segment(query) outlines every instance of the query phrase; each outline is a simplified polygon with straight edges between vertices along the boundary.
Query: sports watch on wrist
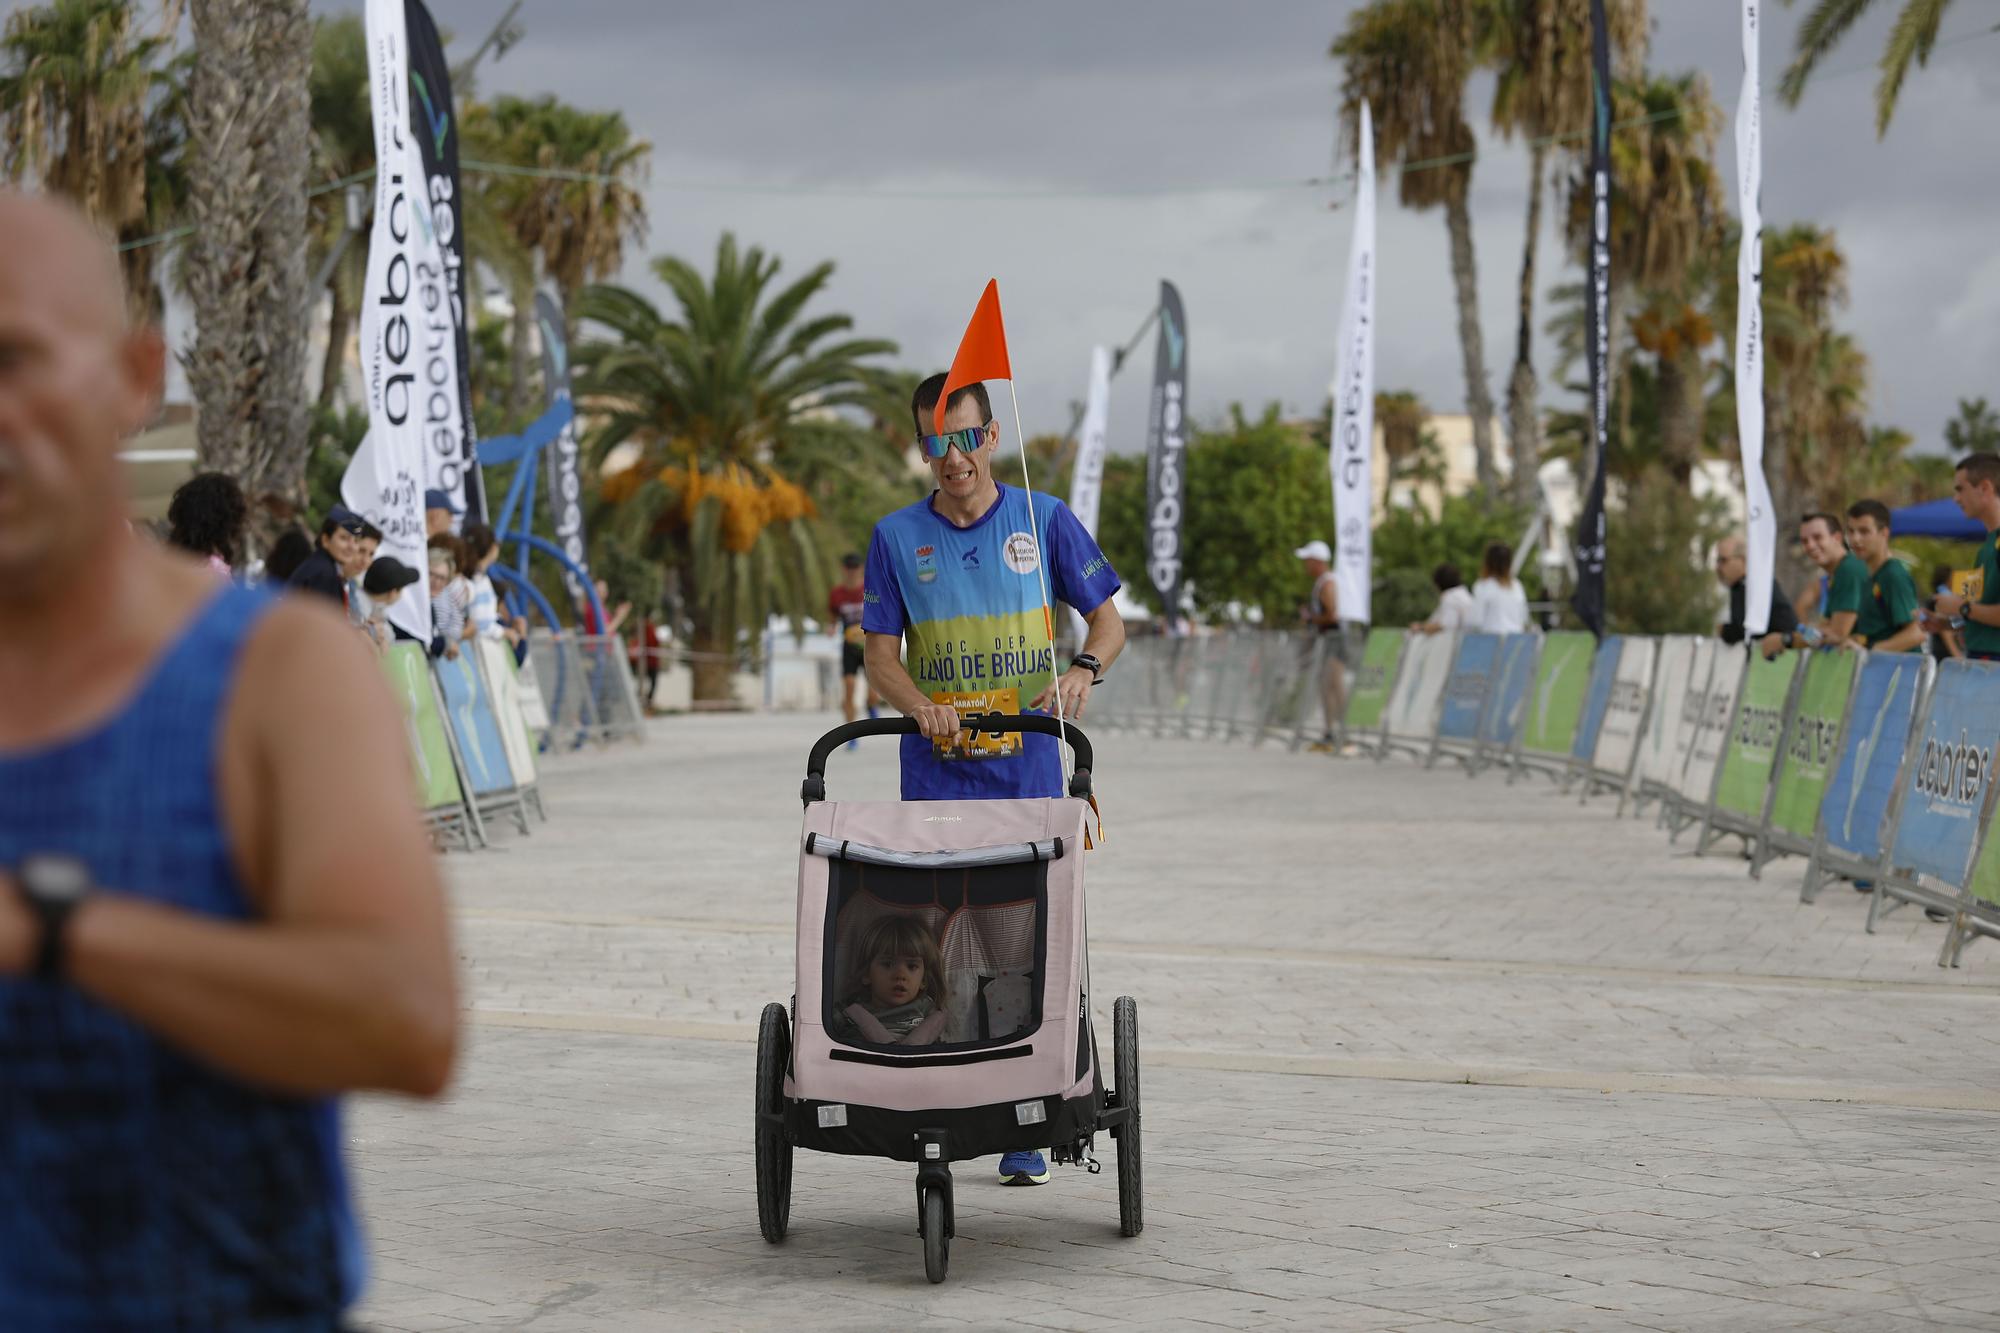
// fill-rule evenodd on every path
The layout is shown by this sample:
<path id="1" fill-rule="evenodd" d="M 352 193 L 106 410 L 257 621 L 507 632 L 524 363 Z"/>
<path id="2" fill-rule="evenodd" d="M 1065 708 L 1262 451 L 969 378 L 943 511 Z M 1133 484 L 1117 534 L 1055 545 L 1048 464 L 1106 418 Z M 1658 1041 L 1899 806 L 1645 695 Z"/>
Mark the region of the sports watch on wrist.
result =
<path id="1" fill-rule="evenodd" d="M 60 980 L 66 969 L 67 926 L 75 910 L 93 889 L 92 877 L 84 861 L 67 855 L 39 854 L 24 859 L 15 867 L 14 876 L 21 898 L 39 920 L 41 928 L 32 974 L 42 980 Z"/>
<path id="2" fill-rule="evenodd" d="M 1090 671 L 1093 676 L 1093 685 L 1103 678 L 1104 665 L 1096 656 L 1086 653 L 1079 653 L 1072 658 L 1070 664 L 1072 668 L 1081 667 Z"/>

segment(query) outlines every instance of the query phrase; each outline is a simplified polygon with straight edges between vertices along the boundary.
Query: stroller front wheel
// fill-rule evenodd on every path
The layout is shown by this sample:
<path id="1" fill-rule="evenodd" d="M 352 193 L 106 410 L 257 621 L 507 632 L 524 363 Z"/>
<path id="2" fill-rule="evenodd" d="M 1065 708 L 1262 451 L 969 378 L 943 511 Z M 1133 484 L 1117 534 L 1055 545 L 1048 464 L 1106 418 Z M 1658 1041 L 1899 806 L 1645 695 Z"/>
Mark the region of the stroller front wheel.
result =
<path id="1" fill-rule="evenodd" d="M 923 1242 L 926 1279 L 933 1284 L 943 1283 L 947 1275 L 949 1261 L 951 1225 L 946 1210 L 948 1206 L 945 1191 L 938 1188 L 929 1188 L 924 1191 L 920 1209 L 920 1225 Z"/>
<path id="2" fill-rule="evenodd" d="M 789 1015 L 785 1005 L 775 1002 L 765 1005 L 760 1022 L 756 1074 L 755 1163 L 759 1225 L 765 1240 L 775 1244 L 787 1235 L 794 1147 L 783 1132 L 783 1082 L 789 1061 Z"/>

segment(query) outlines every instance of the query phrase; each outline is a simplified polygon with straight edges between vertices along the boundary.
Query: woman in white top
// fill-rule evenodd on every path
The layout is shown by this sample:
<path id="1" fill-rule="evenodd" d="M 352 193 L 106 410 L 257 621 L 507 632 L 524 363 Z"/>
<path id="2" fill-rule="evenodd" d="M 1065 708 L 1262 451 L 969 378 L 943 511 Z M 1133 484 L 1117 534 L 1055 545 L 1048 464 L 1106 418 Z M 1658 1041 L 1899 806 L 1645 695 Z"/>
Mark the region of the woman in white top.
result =
<path id="1" fill-rule="evenodd" d="M 1524 590 L 1511 573 L 1513 551 L 1506 543 L 1495 542 L 1488 545 L 1484 553 L 1482 575 L 1473 588 L 1476 629 L 1497 634 L 1524 633 L 1530 627 L 1528 605 Z"/>
<path id="2" fill-rule="evenodd" d="M 1433 570 L 1432 580 L 1440 594 L 1440 602 L 1432 617 L 1427 621 L 1412 625 L 1412 631 L 1430 634 L 1451 630 L 1474 628 L 1476 612 L 1473 596 L 1464 586 L 1458 567 L 1446 561 Z"/>

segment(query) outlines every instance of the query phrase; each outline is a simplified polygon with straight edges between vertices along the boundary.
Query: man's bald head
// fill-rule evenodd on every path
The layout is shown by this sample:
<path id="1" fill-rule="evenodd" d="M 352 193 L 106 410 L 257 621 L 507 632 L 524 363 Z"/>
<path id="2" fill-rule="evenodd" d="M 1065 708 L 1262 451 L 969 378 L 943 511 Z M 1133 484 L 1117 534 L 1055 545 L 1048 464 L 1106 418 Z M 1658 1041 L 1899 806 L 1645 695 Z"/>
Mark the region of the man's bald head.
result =
<path id="1" fill-rule="evenodd" d="M 164 347 L 156 333 L 129 326 L 114 249 L 98 228 L 66 202 L 0 190 L 0 605 L 10 596 L 37 597 L 81 565 L 81 555 L 119 529 L 125 513 L 124 491 L 116 454 L 122 440 L 145 424 L 155 408 L 164 376 Z"/>
<path id="2" fill-rule="evenodd" d="M 1747 567 L 1745 542 L 1741 536 L 1732 535 L 1722 538 L 1717 544 L 1714 555 L 1714 565 L 1717 578 L 1725 586 L 1731 586 L 1744 577 Z"/>
<path id="3" fill-rule="evenodd" d="M 70 312 L 86 322 L 116 336 L 129 330 L 123 277 L 111 235 L 66 199 L 0 188 L 0 237 L 6 237 L 8 253 L 28 256 L 31 269 L 68 292 Z M 0 281 L 12 280 L 4 267 L 9 254 L 0 254 Z"/>

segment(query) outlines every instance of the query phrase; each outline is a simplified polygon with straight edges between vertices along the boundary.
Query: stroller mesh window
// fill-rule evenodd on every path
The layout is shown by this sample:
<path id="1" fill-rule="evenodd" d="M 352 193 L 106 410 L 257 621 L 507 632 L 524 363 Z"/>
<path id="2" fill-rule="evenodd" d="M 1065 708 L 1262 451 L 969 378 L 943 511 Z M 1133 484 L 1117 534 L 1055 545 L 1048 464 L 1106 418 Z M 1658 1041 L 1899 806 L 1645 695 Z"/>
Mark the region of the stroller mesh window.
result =
<path id="1" fill-rule="evenodd" d="M 829 862 L 832 886 L 826 943 L 824 1024 L 833 1038 L 856 1046 L 903 1050 L 910 1045 L 972 1047 L 1013 1041 L 1037 1029 L 1041 1020 L 1041 982 L 1045 959 L 1046 864 L 1038 861 L 963 869 L 913 869 L 835 860 Z M 941 980 L 918 1009 L 943 1011 L 942 1027 L 934 1020 L 912 1041 L 886 1045 L 861 1028 L 850 1006 L 860 1005 L 892 1022 L 899 1015 L 868 996 L 866 944 L 888 918 L 908 919 L 925 931 L 934 947 Z"/>

